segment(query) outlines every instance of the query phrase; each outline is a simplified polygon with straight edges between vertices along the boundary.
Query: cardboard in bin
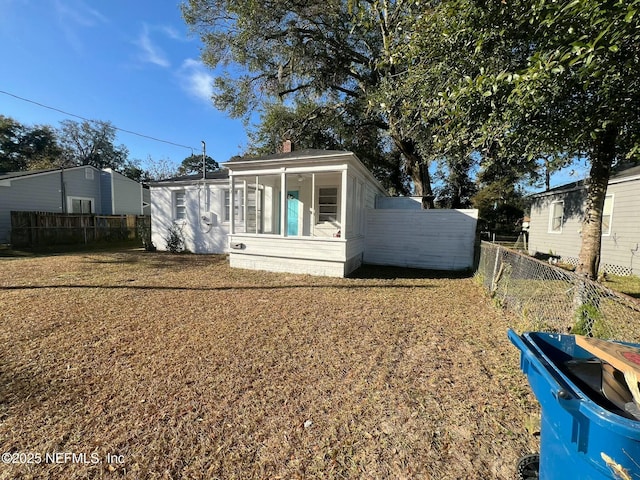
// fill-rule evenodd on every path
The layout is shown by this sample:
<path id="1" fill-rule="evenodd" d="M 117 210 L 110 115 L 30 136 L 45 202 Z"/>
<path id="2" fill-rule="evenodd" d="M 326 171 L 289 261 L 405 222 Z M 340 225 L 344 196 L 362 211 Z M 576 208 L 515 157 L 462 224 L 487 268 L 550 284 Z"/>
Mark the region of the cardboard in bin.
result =
<path id="1" fill-rule="evenodd" d="M 577 344 L 576 336 L 534 332 L 525 333 L 521 337 L 510 329 L 508 335 L 513 344 L 521 350 L 521 369 L 525 373 L 542 410 L 541 420 L 539 478 L 543 480 L 572 478 L 590 480 L 640 478 L 640 422 L 627 412 L 624 407 L 631 395 L 614 369 Z"/>

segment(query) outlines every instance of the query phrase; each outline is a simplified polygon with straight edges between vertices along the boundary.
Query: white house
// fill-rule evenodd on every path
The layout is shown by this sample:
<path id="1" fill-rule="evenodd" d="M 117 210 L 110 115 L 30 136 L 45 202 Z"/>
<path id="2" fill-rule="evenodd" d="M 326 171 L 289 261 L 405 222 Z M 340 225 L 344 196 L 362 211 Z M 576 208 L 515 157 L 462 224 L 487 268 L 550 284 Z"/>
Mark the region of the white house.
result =
<path id="1" fill-rule="evenodd" d="M 235 267 L 317 274 L 331 276 L 346 276 L 361 265 L 365 246 L 365 211 L 375 207 L 376 196 L 387 196 L 386 191 L 353 153 L 341 151 L 306 150 L 298 152 L 282 153 L 254 159 L 236 159 L 226 163 L 229 170 L 231 201 L 236 207 L 231 211 L 230 252 L 230 264 Z"/>
<path id="2" fill-rule="evenodd" d="M 640 210 L 640 165 L 614 173 L 609 180 L 603 212 L 600 269 L 610 273 L 623 275 L 638 274 L 640 270 L 640 221 L 638 217 Z M 533 195 L 530 218 L 529 239 L 529 253 L 534 254 L 539 253 L 556 255 L 565 263 L 577 265 L 581 242 L 581 232 L 586 192 L 584 181 L 580 181 L 558 187 Z"/>
<path id="3" fill-rule="evenodd" d="M 222 172 L 208 173 L 205 179 L 200 176 L 187 176 L 151 184 L 152 220 L 152 240 L 161 250 L 166 243 L 165 238 L 170 225 L 177 224 L 182 230 L 186 248 L 195 253 L 230 253 L 230 266 L 275 271 L 290 271 L 332 276 L 345 276 L 361 265 L 364 247 L 365 209 L 374 208 L 376 196 L 387 196 L 384 189 L 353 153 L 341 151 L 304 150 L 253 158 L 230 160 Z"/>
<path id="4" fill-rule="evenodd" d="M 151 184 L 152 224 L 152 240 L 158 249 L 165 250 L 168 231 L 175 225 L 181 231 L 187 250 L 196 253 L 228 253 L 231 267 L 342 277 L 357 269 L 363 262 L 424 268 L 461 269 L 471 268 L 477 211 L 451 210 L 423 211 L 415 200 L 399 198 L 388 203 L 386 191 L 353 153 L 343 151 L 304 150 L 251 158 L 237 158 L 227 162 L 223 171 L 175 178 Z"/>

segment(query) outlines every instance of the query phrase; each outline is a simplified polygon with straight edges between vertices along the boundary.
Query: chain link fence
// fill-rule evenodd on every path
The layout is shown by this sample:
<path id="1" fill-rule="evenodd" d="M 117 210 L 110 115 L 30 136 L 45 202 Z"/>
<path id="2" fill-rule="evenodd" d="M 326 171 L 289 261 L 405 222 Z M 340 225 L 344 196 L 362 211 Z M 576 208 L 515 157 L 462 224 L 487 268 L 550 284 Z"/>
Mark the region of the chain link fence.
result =
<path id="1" fill-rule="evenodd" d="M 542 331 L 558 333 L 571 333 L 631 342 L 640 342 L 640 302 L 628 296 L 612 291 L 599 283 L 588 280 L 579 275 L 502 246 L 483 241 L 476 276 L 499 305 L 519 315 L 521 324 L 513 326 L 519 331 Z"/>

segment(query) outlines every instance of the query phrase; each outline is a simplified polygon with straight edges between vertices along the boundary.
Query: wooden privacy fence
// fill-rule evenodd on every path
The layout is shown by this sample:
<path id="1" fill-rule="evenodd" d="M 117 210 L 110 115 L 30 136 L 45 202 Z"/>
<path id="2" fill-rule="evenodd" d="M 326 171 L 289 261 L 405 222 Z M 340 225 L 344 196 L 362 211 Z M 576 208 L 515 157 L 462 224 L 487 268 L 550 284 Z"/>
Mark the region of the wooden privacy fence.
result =
<path id="1" fill-rule="evenodd" d="M 14 247 L 35 247 L 52 245 L 75 244 L 85 244 L 97 242 L 112 242 L 134 240 L 150 230 L 150 216 L 128 215 L 63 214 L 50 212 L 33 212 L 11 211 L 11 242 Z"/>

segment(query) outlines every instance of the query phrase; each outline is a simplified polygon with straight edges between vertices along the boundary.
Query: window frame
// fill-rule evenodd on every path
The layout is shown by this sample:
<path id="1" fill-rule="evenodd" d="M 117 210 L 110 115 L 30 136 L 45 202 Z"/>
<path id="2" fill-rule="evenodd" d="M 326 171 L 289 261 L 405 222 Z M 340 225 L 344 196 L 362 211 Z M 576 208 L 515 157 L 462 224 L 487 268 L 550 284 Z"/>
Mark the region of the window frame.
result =
<path id="1" fill-rule="evenodd" d="M 187 206 L 186 189 L 180 189 L 178 190 L 172 190 L 172 207 L 173 218 L 174 222 L 187 222 Z M 178 203 L 178 199 L 180 195 L 182 198 L 182 203 L 180 206 Z M 179 213 L 182 211 L 182 214 Z"/>
<path id="2" fill-rule="evenodd" d="M 318 186 L 317 195 L 317 214 L 316 225 L 331 224 L 335 223 L 337 224 L 341 224 L 340 217 L 340 190 L 338 186 L 330 185 Z M 320 198 L 324 197 L 326 198 L 334 195 L 321 194 L 321 190 L 335 190 L 335 203 L 322 203 Z M 331 217 L 323 220 L 322 216 L 330 215 L 330 213 L 322 212 L 322 207 L 335 207 L 335 215 L 332 221 Z"/>
<path id="3" fill-rule="evenodd" d="M 564 200 L 556 200 L 551 203 L 549 215 L 548 233 L 555 234 L 561 234 L 563 230 L 564 220 Z M 562 211 L 560 216 L 555 216 L 555 211 L 557 206 L 561 205 Z M 554 219 L 560 218 L 558 229 L 554 229 Z"/>
<path id="4" fill-rule="evenodd" d="M 95 214 L 95 198 L 91 197 L 69 196 L 67 198 L 67 212 L 71 214 Z M 82 202 L 90 202 L 90 212 L 73 212 L 73 201 L 81 201 L 81 211 L 82 209 Z"/>
<path id="5" fill-rule="evenodd" d="M 239 224 L 244 223 L 244 188 L 240 187 L 235 189 L 235 193 L 234 197 L 235 203 L 235 222 Z M 222 200 L 223 223 L 228 224 L 230 223 L 231 219 L 230 200 L 231 202 L 230 187 L 222 188 L 223 191 Z"/>
<path id="6" fill-rule="evenodd" d="M 601 217 L 602 233 L 601 231 L 602 236 L 611 236 L 612 223 L 614 206 L 614 194 L 607 194 L 605 197 L 605 201 L 603 205 L 602 218 Z M 604 226 L 604 222 L 605 216 L 609 216 L 608 228 L 605 233 Z M 610 198 L 610 213 L 607 215 L 605 215 L 605 210 L 607 206 L 607 202 Z"/>

